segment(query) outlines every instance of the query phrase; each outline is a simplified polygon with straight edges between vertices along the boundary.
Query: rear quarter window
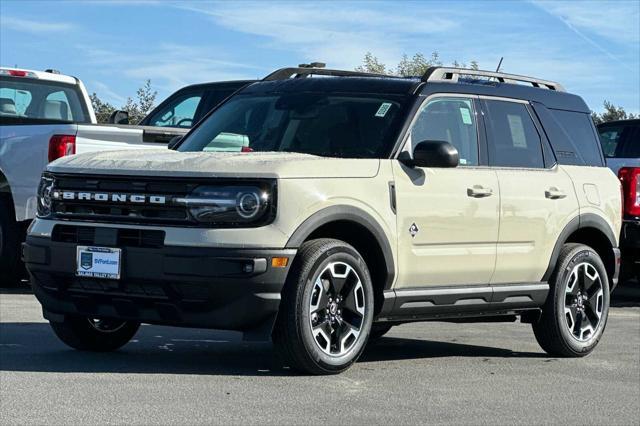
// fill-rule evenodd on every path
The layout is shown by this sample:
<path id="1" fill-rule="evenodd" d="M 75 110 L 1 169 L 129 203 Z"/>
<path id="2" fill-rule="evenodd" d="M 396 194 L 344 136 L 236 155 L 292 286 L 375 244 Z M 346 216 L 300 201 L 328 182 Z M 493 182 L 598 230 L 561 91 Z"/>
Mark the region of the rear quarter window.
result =
<path id="1" fill-rule="evenodd" d="M 593 122 L 589 114 L 580 112 L 551 109 L 551 113 L 570 141 L 575 148 L 575 152 L 584 159 L 585 165 L 592 166 L 604 166 L 604 162 L 602 152 L 602 148 L 594 128 Z"/>

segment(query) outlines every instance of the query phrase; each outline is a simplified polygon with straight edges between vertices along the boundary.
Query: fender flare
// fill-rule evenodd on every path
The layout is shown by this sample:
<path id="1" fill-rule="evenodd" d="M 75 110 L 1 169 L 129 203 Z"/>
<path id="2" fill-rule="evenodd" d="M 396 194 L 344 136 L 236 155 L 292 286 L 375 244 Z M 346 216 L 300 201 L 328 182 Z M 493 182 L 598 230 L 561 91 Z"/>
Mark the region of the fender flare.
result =
<path id="1" fill-rule="evenodd" d="M 381 249 L 385 262 L 387 277 L 384 288 L 386 290 L 390 289 L 395 277 L 395 263 L 391 246 L 381 225 L 368 213 L 356 207 L 344 205 L 337 205 L 328 207 L 318 211 L 302 222 L 290 237 L 285 246 L 287 248 L 299 248 L 302 244 L 315 230 L 328 223 L 338 221 L 348 221 L 358 223 L 366 229 L 373 235 Z"/>
<path id="2" fill-rule="evenodd" d="M 555 244 L 548 267 L 541 281 L 548 281 L 550 278 L 554 270 L 563 245 L 565 244 L 571 234 L 583 228 L 594 228 L 602 232 L 607 238 L 613 248 L 617 248 L 617 245 L 615 235 L 608 223 L 601 217 L 592 213 L 585 213 L 574 218 L 565 226 Z"/>

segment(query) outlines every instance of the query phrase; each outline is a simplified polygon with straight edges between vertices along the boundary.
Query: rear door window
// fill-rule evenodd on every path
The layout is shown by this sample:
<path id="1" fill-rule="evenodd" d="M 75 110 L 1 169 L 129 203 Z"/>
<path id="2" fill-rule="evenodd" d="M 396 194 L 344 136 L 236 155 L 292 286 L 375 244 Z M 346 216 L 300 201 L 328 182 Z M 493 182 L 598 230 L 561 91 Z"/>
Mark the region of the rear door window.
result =
<path id="1" fill-rule="evenodd" d="M 499 100 L 484 100 L 482 104 L 485 111 L 485 119 L 488 135 L 489 165 L 499 167 L 538 168 L 545 168 L 544 157 L 540 137 L 526 104 Z"/>

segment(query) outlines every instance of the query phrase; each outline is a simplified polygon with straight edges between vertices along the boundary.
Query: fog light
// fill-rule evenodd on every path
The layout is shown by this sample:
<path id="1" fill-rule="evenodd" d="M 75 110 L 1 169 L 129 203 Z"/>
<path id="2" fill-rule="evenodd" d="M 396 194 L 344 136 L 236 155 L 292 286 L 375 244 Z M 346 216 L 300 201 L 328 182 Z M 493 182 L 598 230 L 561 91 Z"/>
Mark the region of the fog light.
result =
<path id="1" fill-rule="evenodd" d="M 288 264 L 288 258 L 286 257 L 273 257 L 271 261 L 271 263 L 272 267 L 277 268 L 283 268 L 287 266 Z"/>

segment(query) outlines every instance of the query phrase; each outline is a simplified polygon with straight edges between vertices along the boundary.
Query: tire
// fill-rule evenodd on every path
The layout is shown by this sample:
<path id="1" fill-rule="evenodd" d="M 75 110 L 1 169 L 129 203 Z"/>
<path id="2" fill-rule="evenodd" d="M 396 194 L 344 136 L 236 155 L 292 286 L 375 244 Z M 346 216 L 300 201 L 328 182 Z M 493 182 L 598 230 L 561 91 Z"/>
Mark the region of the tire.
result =
<path id="1" fill-rule="evenodd" d="M 281 303 L 273 334 L 275 347 L 287 365 L 299 371 L 312 374 L 335 374 L 346 370 L 357 360 L 364 350 L 371 328 L 374 309 L 373 287 L 368 268 L 362 257 L 353 247 L 342 241 L 331 239 L 319 239 L 306 242 L 302 245 L 293 263 L 283 290 Z"/>
<path id="2" fill-rule="evenodd" d="M 369 341 L 370 343 L 378 340 L 384 336 L 393 326 L 393 325 L 386 324 L 382 323 L 383 324 L 373 324 L 371 330 L 369 337 Z"/>
<path id="3" fill-rule="evenodd" d="M 5 288 L 16 287 L 20 282 L 22 275 L 23 267 L 19 255 L 19 250 L 21 239 L 21 234 L 22 228 L 15 220 L 13 204 L 10 197 L 5 194 L 0 194 L 0 287 Z"/>
<path id="4" fill-rule="evenodd" d="M 50 322 L 51 327 L 57 336 L 67 345 L 77 350 L 101 352 L 113 351 L 123 346 L 131 340 L 139 328 L 140 324 L 135 322 L 111 320 L 94 320 L 84 317 L 65 317 L 64 322 Z"/>
<path id="5" fill-rule="evenodd" d="M 603 263 L 598 254 L 588 246 L 579 244 L 564 244 L 550 281 L 550 290 L 542 310 L 540 320 L 533 324 L 533 331 L 540 346 L 551 355 L 561 357 L 582 357 L 592 352 L 597 345 L 606 327 L 610 300 L 608 276 Z"/>

